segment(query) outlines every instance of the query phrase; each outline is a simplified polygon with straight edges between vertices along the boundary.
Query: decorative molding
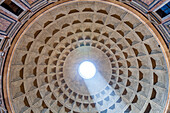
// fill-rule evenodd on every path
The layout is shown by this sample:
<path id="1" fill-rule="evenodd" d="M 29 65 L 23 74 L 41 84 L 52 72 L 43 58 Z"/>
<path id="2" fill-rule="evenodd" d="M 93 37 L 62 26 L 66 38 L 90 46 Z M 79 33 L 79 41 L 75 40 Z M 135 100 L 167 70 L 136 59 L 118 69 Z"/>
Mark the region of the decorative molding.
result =
<path id="1" fill-rule="evenodd" d="M 141 5 L 148 10 L 152 9 L 155 5 L 159 3 L 161 0 L 132 0 L 134 1 Z M 149 2 L 150 1 L 152 2 Z"/>
<path id="2" fill-rule="evenodd" d="M 20 0 L 20 2 L 21 2 L 30 9 L 37 6 L 39 4 L 45 0 Z"/>
<path id="3" fill-rule="evenodd" d="M 3 113 L 7 113 L 7 111 L 4 107 L 0 107 L 0 112 Z"/>
<path id="4" fill-rule="evenodd" d="M 162 24 L 170 35 L 170 20 L 169 20 L 167 21 Z M 169 37 L 169 41 L 170 43 L 170 39 Z"/>
<path id="5" fill-rule="evenodd" d="M 0 12 L 0 27 L 1 25 L 0 30 L 0 34 L 3 35 L 7 35 L 15 24 L 16 20 L 15 20 L 11 18 L 6 15 L 5 15 Z"/>

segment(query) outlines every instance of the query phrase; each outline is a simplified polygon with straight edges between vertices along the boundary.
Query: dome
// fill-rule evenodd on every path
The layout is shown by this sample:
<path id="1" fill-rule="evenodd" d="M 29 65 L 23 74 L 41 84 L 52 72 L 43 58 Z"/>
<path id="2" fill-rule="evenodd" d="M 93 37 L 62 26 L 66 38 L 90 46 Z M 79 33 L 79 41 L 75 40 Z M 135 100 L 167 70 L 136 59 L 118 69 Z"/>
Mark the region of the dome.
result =
<path id="1" fill-rule="evenodd" d="M 169 84 L 169 80 L 168 63 L 166 55 L 164 51 L 160 46 L 159 37 L 161 37 L 145 17 L 138 12 L 134 12 L 130 7 L 118 2 L 100 1 L 72 1 L 62 2 L 49 8 L 41 14 L 34 17 L 32 21 L 28 21 L 27 25 L 17 38 L 14 40 L 8 62 L 6 80 L 8 81 L 6 87 L 6 93 L 8 97 L 6 101 L 10 107 L 11 112 L 18 113 L 63 113 L 67 112 L 74 113 L 97 113 L 95 112 L 105 113 L 163 113 L 167 104 Z M 90 63 L 85 72 L 93 72 L 94 77 L 83 78 L 80 71 L 83 63 Z M 95 71 L 90 70 L 94 67 Z"/>

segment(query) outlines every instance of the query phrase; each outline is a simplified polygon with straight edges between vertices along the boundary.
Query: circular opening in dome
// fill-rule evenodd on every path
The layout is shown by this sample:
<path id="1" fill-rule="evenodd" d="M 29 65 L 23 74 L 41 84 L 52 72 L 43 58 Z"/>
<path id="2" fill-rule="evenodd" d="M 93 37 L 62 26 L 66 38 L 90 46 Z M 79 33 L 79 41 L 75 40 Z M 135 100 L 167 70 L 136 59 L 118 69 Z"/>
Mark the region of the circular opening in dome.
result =
<path id="1" fill-rule="evenodd" d="M 96 69 L 93 63 L 89 61 L 85 61 L 81 63 L 79 67 L 78 71 L 81 77 L 85 79 L 90 79 L 95 75 L 96 71 Z"/>

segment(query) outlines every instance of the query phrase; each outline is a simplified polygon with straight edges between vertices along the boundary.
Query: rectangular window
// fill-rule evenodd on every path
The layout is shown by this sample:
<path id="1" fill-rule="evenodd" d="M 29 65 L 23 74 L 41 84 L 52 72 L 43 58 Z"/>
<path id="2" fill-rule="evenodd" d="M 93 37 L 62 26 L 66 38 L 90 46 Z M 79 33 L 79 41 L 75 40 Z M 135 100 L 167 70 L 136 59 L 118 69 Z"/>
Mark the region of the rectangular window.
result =
<path id="1" fill-rule="evenodd" d="M 18 16 L 23 12 L 23 9 L 22 9 L 13 2 L 12 1 L 6 2 L 6 1 L 2 3 L 1 6 L 3 7 L 14 14 Z"/>
<path id="2" fill-rule="evenodd" d="M 169 2 L 162 7 L 155 12 L 162 18 L 170 14 L 170 2 Z"/>

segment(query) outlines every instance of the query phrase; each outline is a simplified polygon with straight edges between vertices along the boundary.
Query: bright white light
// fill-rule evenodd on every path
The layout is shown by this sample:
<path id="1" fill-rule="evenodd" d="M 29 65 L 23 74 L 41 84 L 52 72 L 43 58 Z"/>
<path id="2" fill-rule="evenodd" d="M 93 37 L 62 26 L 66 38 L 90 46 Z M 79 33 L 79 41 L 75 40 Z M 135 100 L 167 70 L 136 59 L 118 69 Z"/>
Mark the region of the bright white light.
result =
<path id="1" fill-rule="evenodd" d="M 93 63 L 92 63 L 88 61 L 85 61 L 81 63 L 79 67 L 78 71 L 81 77 L 85 78 L 83 79 L 88 79 L 92 78 L 95 74 L 96 73 L 96 69 Z"/>

